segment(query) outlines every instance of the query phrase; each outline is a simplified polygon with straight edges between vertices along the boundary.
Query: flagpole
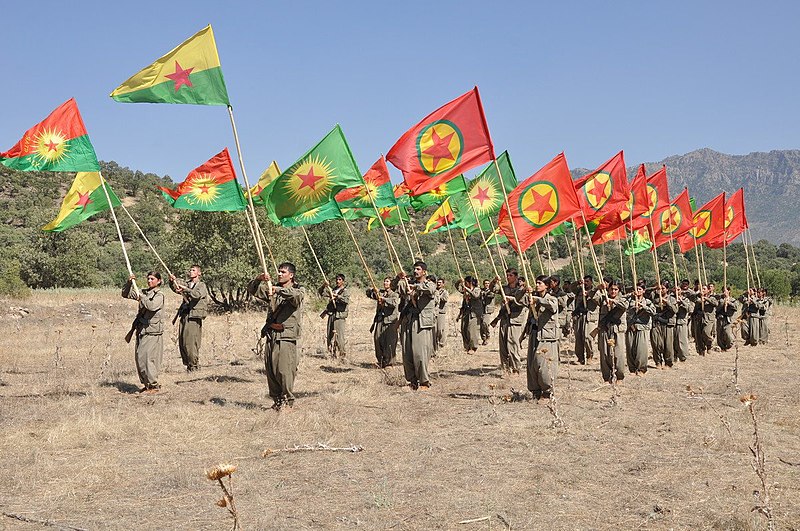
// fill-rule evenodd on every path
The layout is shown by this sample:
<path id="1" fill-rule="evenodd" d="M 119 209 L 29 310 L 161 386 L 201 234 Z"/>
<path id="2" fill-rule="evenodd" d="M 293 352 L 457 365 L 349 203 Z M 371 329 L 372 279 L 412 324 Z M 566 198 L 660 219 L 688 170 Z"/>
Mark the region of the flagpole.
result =
<path id="1" fill-rule="evenodd" d="M 258 222 L 251 194 L 250 193 L 251 188 L 243 160 L 237 129 L 235 123 L 232 105 L 231 107 L 230 103 L 227 107 L 229 114 L 240 166 L 247 190 L 247 200 L 253 223 L 257 225 Z M 253 235 L 257 253 L 265 276 L 268 274 L 268 270 L 263 250 L 261 243 L 257 236 L 257 234 L 254 229 Z"/>
<path id="2" fill-rule="evenodd" d="M 700 256 L 702 267 L 703 278 L 703 282 L 704 284 L 708 284 L 708 280 L 706 267 L 704 257 L 704 251 L 702 246 L 700 246 Z"/>
<path id="3" fill-rule="evenodd" d="M 476 211 L 471 199 L 468 195 L 467 200 L 470 206 L 470 209 L 472 212 L 482 239 L 485 243 L 485 237 Z M 489 246 L 485 247 L 494 273 L 496 278 L 499 278 L 499 274 Z M 466 235 L 465 240 L 466 242 Z"/>
<path id="4" fill-rule="evenodd" d="M 581 215 L 583 223 L 583 227 L 586 233 L 589 240 L 589 249 L 598 275 L 601 281 L 603 277 L 600 265 L 596 254 L 593 246 L 591 242 L 591 235 L 588 229 L 588 223 L 582 210 L 581 211 Z"/>
<path id="5" fill-rule="evenodd" d="M 552 253 L 551 248 L 549 242 L 549 236 L 545 234 L 544 241 L 548 256 L 548 276 L 552 275 L 553 267 Z"/>
<path id="6" fill-rule="evenodd" d="M 277 274 L 278 270 L 278 266 L 270 246 L 260 226 L 257 222 L 255 226 L 262 242 L 266 247 L 268 251 L 272 264 Z"/>
<path id="7" fill-rule="evenodd" d="M 746 257 L 746 268 L 748 284 L 748 292 L 749 290 L 750 283 L 755 284 L 755 276 L 752 267 L 750 259 L 750 252 L 747 247 L 747 240 L 746 235 L 743 239 L 743 243 Z"/>
<path id="8" fill-rule="evenodd" d="M 133 277 L 133 273 L 130 261 L 127 252 L 119 224 L 110 196 L 106 187 L 106 182 L 101 172 L 98 172 L 103 190 L 108 203 L 117 232 L 125 262 L 130 276 Z M 139 291 L 134 278 L 132 278 L 132 286 L 138 298 Z"/>
<path id="9" fill-rule="evenodd" d="M 449 223 L 447 219 L 447 215 L 445 215 L 445 219 L 446 231 L 448 235 L 457 270 L 459 277 L 462 282 L 464 281 L 464 276 L 461 270 L 457 257 L 450 229 L 449 228 Z"/>
<path id="10" fill-rule="evenodd" d="M 676 258 L 673 243 L 673 239 L 670 235 L 669 244 L 672 258 L 673 266 L 674 284 L 673 288 L 678 285 L 678 274 Z"/>
<path id="11" fill-rule="evenodd" d="M 623 285 L 623 292 L 624 290 L 625 284 L 624 267 L 624 263 L 622 249 L 622 243 L 618 240 L 617 239 L 620 263 L 621 281 Z M 633 287 L 635 288 L 635 284 Z"/>
<path id="12" fill-rule="evenodd" d="M 392 252 L 393 253 L 401 272 L 404 272 L 401 261 L 395 247 L 391 241 L 388 231 L 384 223 L 381 215 L 373 199 L 372 203 L 374 208 L 377 215 L 377 219 L 384 233 L 385 238 L 388 246 L 390 250 L 390 257 Z M 399 205 L 395 206 L 398 210 L 398 215 L 402 221 L 402 212 Z M 371 194 L 367 194 L 371 197 Z"/>
<path id="13" fill-rule="evenodd" d="M 327 277 L 321 265 L 311 242 L 307 231 L 304 225 L 301 225 L 301 228 L 305 237 L 308 246 L 322 276 L 328 291 L 331 301 L 334 301 L 334 295 L 331 287 Z"/>
<path id="14" fill-rule="evenodd" d="M 473 268 L 473 272 L 475 275 L 477 279 L 478 276 L 478 272 L 468 243 L 466 235 L 466 230 L 465 232 L 462 228 L 462 235 L 463 239 L 470 261 L 471 264 Z"/>
<path id="15" fill-rule="evenodd" d="M 406 229 L 405 224 L 402 219 L 402 214 L 400 210 L 398 204 L 398 213 L 402 231 L 409 250 L 412 261 L 414 261 L 415 257 L 414 252 L 409 239 L 407 230 Z"/>
<path id="16" fill-rule="evenodd" d="M 700 262 L 698 246 L 697 238 L 693 233 L 694 243 L 695 243 L 694 248 L 696 259 L 697 273 L 698 283 L 702 284 L 703 282 L 701 271 L 701 266 Z"/>
<path id="17" fill-rule="evenodd" d="M 383 227 L 383 224 L 378 207 L 370 189 L 363 176 L 359 171 L 359 176 L 372 205 L 376 215 L 381 220 L 381 224 Z M 397 208 L 400 221 L 402 224 L 402 212 L 400 209 L 400 205 L 395 201 L 395 207 Z M 406 234 L 406 238 L 412 261 L 414 260 L 414 254 Z M 395 250 L 395 255 L 398 261 L 401 265 L 400 259 Z M 378 160 L 383 160 L 383 155 L 381 152 L 381 158 Z M 402 271 L 402 264 L 401 266 L 400 265 Z"/>
<path id="18" fill-rule="evenodd" d="M 573 229 L 573 238 L 575 242 L 576 248 L 576 252 L 578 268 L 578 271 L 580 275 L 582 301 L 585 309 L 586 306 L 586 290 L 585 286 L 583 282 L 585 276 L 585 272 L 582 261 L 582 252 L 579 243 L 579 235 L 578 231 Z"/>
<path id="19" fill-rule="evenodd" d="M 655 209 L 651 214 L 649 221 L 651 245 L 652 245 L 652 249 L 651 253 L 654 265 L 657 286 L 659 295 L 660 305 L 663 309 L 664 304 L 663 297 L 661 289 L 661 280 L 657 256 L 657 250 L 655 244 L 655 233 L 652 215 L 655 211 Z"/>
<path id="20" fill-rule="evenodd" d="M 519 256 L 521 266 L 524 274 L 528 280 L 528 286 L 531 286 L 530 282 L 532 279 L 532 272 L 526 273 L 525 266 L 525 260 L 511 210 L 508 195 L 500 168 L 496 158 L 493 158 L 493 162 L 498 175 L 504 198 L 504 202 L 507 209 L 509 220 L 516 245 L 516 250 Z"/>
<path id="21" fill-rule="evenodd" d="M 534 246 L 536 253 L 540 270 L 540 274 L 544 276 L 544 265 L 542 260 L 540 251 L 538 245 L 538 240 L 534 242 Z"/>
<path id="22" fill-rule="evenodd" d="M 346 219 L 342 217 L 341 218 L 347 229 L 355 246 L 362 263 L 367 274 L 372 287 L 377 297 L 378 293 L 379 293 L 374 279 L 355 237 L 352 229 Z"/>
<path id="23" fill-rule="evenodd" d="M 417 231 L 413 222 L 411 215 L 409 215 L 409 227 L 417 248 L 420 259 L 424 258 L 419 241 L 417 235 Z M 405 230 L 405 226 L 401 215 L 400 218 L 401 223 Z"/>
<path id="24" fill-rule="evenodd" d="M 745 231 L 749 236 L 750 246 L 751 253 L 752 253 L 754 269 L 756 277 L 758 283 L 758 287 L 762 287 L 758 265 L 756 258 L 754 247 L 754 243 L 750 229 L 746 226 Z"/>
<path id="25" fill-rule="evenodd" d="M 171 272 L 154 247 L 148 239 L 141 228 L 131 215 L 125 206 L 122 203 L 121 206 L 123 210 L 134 225 L 157 259 L 164 268 L 168 275 L 172 277 L 172 272 Z"/>
<path id="26" fill-rule="evenodd" d="M 500 244 L 495 236 L 495 242 L 498 255 L 499 256 L 504 269 L 508 270 L 508 266 L 506 262 L 501 249 Z M 493 234 L 497 235 L 497 230 L 490 216 L 488 219 L 492 228 Z"/>
<path id="27" fill-rule="evenodd" d="M 567 246 L 570 259 L 570 263 L 573 273 L 573 277 L 577 277 L 577 272 L 575 263 L 571 249 L 571 244 L 565 230 L 564 233 L 565 242 Z"/>
<path id="28" fill-rule="evenodd" d="M 392 268 L 394 274 L 397 275 L 398 271 L 396 263 L 392 254 L 392 248 L 390 242 L 388 238 L 388 234 L 383 226 L 381 231 L 383 235 L 385 243 L 387 247 L 387 252 L 389 259 L 390 264 Z M 369 228 L 369 221 L 368 226 Z"/>

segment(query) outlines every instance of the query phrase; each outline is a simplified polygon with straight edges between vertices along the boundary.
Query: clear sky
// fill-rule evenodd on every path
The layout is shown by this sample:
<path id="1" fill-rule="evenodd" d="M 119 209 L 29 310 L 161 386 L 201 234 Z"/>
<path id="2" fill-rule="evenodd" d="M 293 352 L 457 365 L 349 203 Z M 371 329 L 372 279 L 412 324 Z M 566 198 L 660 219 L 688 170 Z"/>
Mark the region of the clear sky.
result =
<path id="1" fill-rule="evenodd" d="M 628 166 L 706 147 L 730 154 L 800 148 L 799 2 L 705 1 L 544 2 L 430 1 L 258 1 L 60 2 L 41 0 L 35 3 L 9 2 L 3 8 L 4 23 L 0 33 L 4 78 L 0 85 L 0 151 L 10 148 L 26 130 L 71 96 L 76 98 L 99 157 L 133 169 L 169 175 L 177 181 L 227 145 L 235 153 L 228 115 L 224 107 L 116 103 L 107 96 L 115 87 L 209 23 L 213 26 L 223 70 L 241 138 L 245 163 L 251 182 L 274 159 L 285 169 L 339 122 L 363 172 L 404 132 L 432 110 L 478 85 L 497 153 L 509 149 L 519 179 L 524 179 L 563 150 L 571 167 L 595 167 L 623 148 Z"/>

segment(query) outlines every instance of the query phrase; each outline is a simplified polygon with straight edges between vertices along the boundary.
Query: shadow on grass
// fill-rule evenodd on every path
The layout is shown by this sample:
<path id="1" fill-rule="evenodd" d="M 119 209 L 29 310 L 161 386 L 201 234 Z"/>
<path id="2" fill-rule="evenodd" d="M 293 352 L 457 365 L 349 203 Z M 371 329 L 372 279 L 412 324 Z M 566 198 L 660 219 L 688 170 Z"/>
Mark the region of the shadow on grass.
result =
<path id="1" fill-rule="evenodd" d="M 114 381 L 110 382 L 105 382 L 101 383 L 101 387 L 112 387 L 116 388 L 119 392 L 129 394 L 134 394 L 139 393 L 140 387 L 134 384 L 128 382 L 118 381 Z"/>
<path id="2" fill-rule="evenodd" d="M 320 366 L 320 370 L 327 373 L 344 373 L 353 371 L 355 369 L 348 367 L 340 367 L 324 365 Z"/>
<path id="3" fill-rule="evenodd" d="M 254 380 L 246 379 L 235 376 L 225 375 L 211 375 L 209 376 L 187 380 L 176 381 L 175 383 L 179 385 L 181 384 L 198 382 L 203 381 L 218 383 L 254 383 Z"/>
<path id="4" fill-rule="evenodd" d="M 497 367 L 493 365 L 489 366 L 485 366 L 478 368 L 474 368 L 450 371 L 442 370 L 438 371 L 438 376 L 445 378 L 455 376 L 478 376 L 480 377 L 487 376 L 495 378 L 502 378 L 502 374 L 496 373 Z"/>

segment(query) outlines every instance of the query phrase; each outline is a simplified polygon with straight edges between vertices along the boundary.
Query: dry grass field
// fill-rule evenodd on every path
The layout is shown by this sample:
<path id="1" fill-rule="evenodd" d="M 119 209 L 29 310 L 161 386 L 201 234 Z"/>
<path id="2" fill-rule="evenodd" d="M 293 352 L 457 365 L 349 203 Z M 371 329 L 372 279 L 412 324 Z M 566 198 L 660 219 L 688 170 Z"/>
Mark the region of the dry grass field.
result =
<path id="1" fill-rule="evenodd" d="M 218 484 L 207 479 L 204 471 L 219 462 L 234 463 L 233 490 L 242 529 L 734 529 L 766 529 L 765 519 L 753 510 L 763 489 L 752 464 L 753 421 L 738 397 L 754 392 L 772 507 L 778 529 L 800 529 L 800 309 L 776 307 L 769 346 L 739 349 L 738 391 L 733 382 L 735 351 L 691 358 L 675 369 L 626 378 L 617 397 L 602 381 L 597 363 L 583 367 L 562 361 L 557 382 L 557 412 L 565 426 L 553 428 L 554 414 L 545 404 L 507 399 L 526 387 L 523 376 L 501 377 L 495 331 L 490 344 L 472 357 L 460 352 L 460 340 L 451 329 L 448 349 L 432 363 L 433 387 L 424 393 L 403 390 L 401 369 L 376 369 L 368 330 L 374 306 L 363 297 L 355 298 L 349 322 L 349 360 L 343 364 L 324 358 L 323 321 L 310 311 L 306 317 L 295 408 L 278 412 L 270 410 L 262 361 L 253 351 L 264 315 L 255 313 L 208 317 L 199 373 L 183 372 L 172 327 L 166 336 L 161 395 L 139 396 L 132 347 L 123 341 L 136 306 L 111 292 L 95 291 L 36 292 L 29 301 L 0 300 L 0 458 L 2 474 L 0 529 L 40 529 L 41 523 L 24 522 L 12 515 L 70 529 L 231 529 L 229 512 L 215 505 L 222 494 Z M 262 452 L 322 443 L 331 447 L 361 446 L 363 451 Z M 179 304 L 177 295 L 166 293 L 170 313 Z M 11 308 L 21 306 L 31 311 L 23 317 Z"/>

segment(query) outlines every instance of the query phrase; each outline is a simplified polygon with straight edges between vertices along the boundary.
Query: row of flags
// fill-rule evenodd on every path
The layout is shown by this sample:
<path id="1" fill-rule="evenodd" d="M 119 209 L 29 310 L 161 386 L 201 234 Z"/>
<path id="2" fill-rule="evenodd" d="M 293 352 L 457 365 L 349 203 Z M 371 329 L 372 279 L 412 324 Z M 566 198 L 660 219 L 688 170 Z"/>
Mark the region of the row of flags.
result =
<path id="1" fill-rule="evenodd" d="M 587 176 L 573 180 L 563 152 L 519 184 L 507 151 L 496 157 L 477 86 L 468 92 L 437 109 L 409 129 L 363 176 L 339 124 L 284 172 L 273 161 L 249 191 L 240 187 L 227 147 L 196 169 L 174 189 L 160 188 L 172 207 L 208 211 L 244 211 L 248 197 L 265 208 L 270 221 L 286 226 L 310 225 L 332 219 L 370 218 L 370 227 L 378 216 L 388 227 L 409 219 L 407 209 L 421 210 L 434 205 L 438 207 L 426 225 L 424 233 L 455 229 L 490 234 L 491 241 L 507 240 L 515 250 L 523 252 L 546 234 L 559 234 L 568 223 L 576 230 L 587 224 L 595 244 L 618 239 L 627 239 L 630 253 L 676 240 L 684 253 L 700 242 L 715 248 L 731 241 L 747 227 L 742 189 L 726 200 L 724 192 L 699 209 L 693 210 L 687 189 L 670 201 L 665 167 L 647 177 L 643 164 L 629 183 L 622 150 Z M 102 191 L 97 158 L 75 102 L 72 98 L 27 132 L 15 146 L 0 155 L 0 164 L 23 171 L 79 171 L 57 218 L 43 229 L 61 231 L 120 201 L 109 188 L 108 200 Z M 110 95 L 115 101 L 215 105 L 230 105 L 213 33 L 210 25 L 121 84 Z M 392 187 L 387 161 L 403 172 L 403 183 Z M 472 180 L 465 179 L 464 172 L 485 165 Z"/>

